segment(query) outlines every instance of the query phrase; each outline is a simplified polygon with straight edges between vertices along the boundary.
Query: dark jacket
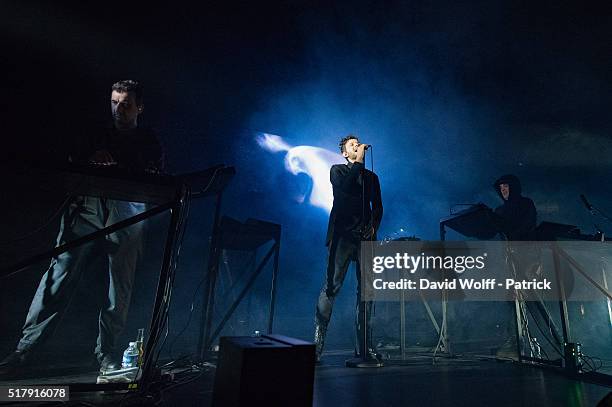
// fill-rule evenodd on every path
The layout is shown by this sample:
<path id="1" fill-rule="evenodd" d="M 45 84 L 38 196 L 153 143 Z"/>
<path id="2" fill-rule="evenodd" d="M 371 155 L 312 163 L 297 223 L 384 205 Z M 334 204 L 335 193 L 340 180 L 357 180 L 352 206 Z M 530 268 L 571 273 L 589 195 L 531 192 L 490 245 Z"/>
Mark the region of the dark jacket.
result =
<path id="1" fill-rule="evenodd" d="M 379 180 L 376 174 L 364 168 L 362 163 L 354 163 L 332 165 L 330 171 L 330 180 L 332 184 L 334 199 L 329 221 L 326 241 L 326 245 L 330 244 L 334 236 L 344 235 L 360 240 L 364 231 L 372 227 L 377 231 L 382 218 L 383 210 Z"/>
<path id="2" fill-rule="evenodd" d="M 498 223 L 498 227 L 501 232 L 505 234 L 508 240 L 520 241 L 531 240 L 535 239 L 534 234 L 534 230 L 536 226 L 536 221 L 537 215 L 535 206 L 532 200 L 521 195 L 522 191 L 520 180 L 514 175 L 509 174 L 501 177 L 494 182 L 494 188 L 503 201 L 499 185 L 504 184 L 509 184 L 509 195 L 508 200 L 504 200 L 503 204 L 497 207 L 494 212 L 499 216 Z"/>

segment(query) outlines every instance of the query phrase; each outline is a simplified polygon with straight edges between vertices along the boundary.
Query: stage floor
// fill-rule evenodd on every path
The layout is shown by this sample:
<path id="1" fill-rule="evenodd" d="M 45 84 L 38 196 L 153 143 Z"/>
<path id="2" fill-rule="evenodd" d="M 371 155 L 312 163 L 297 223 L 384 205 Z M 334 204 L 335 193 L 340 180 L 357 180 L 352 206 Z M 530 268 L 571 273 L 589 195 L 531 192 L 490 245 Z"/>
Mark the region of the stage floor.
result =
<path id="1" fill-rule="evenodd" d="M 422 406 L 571 406 L 595 406 L 612 388 L 600 385 L 573 380 L 551 369 L 527 366 L 508 361 L 497 361 L 493 358 L 471 356 L 451 359 L 437 358 L 433 365 L 431 356 L 411 356 L 406 361 L 388 362 L 385 367 L 378 369 L 350 369 L 343 366 L 347 355 L 335 355 L 326 358 L 325 363 L 317 367 L 314 398 L 316 406 L 401 406 L 405 405 Z"/>
<path id="2" fill-rule="evenodd" d="M 545 406 L 595 406 L 612 388 L 607 386 L 571 379 L 552 369 L 522 365 L 508 361 L 498 361 L 489 357 L 468 356 L 460 358 L 437 358 L 434 365 L 429 354 L 410 355 L 405 361 L 387 361 L 386 366 L 378 369 L 353 369 L 344 367 L 344 361 L 352 356 L 350 352 L 337 352 L 325 355 L 323 363 L 316 368 L 314 390 L 314 405 L 322 407 L 357 406 Z M 184 385 L 164 391 L 161 405 L 174 406 L 210 406 L 212 399 L 214 369 L 205 369 Z M 115 405 L 121 400 L 126 401 L 125 394 L 99 393 L 72 393 L 71 401 L 83 401 L 98 405 Z M 89 376 L 66 375 L 53 378 L 55 382 L 68 382 L 86 379 L 91 380 Z M 1 381 L 0 386 L 9 384 Z"/>

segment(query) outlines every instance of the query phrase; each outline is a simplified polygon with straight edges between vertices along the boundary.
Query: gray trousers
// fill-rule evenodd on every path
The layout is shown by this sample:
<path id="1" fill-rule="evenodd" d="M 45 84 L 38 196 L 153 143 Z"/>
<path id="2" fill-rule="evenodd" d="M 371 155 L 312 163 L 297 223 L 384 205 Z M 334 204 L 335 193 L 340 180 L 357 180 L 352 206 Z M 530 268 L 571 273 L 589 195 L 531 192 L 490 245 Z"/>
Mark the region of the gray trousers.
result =
<path id="1" fill-rule="evenodd" d="M 48 269 L 41 279 L 29 309 L 17 350 L 28 351 L 37 347 L 55 330 L 72 297 L 82 272 L 88 268 L 95 256 L 104 255 L 108 258 L 109 287 L 105 304 L 99 313 L 99 331 L 95 353 L 99 355 L 115 352 L 116 340 L 126 322 L 134 278 L 137 259 L 142 249 L 143 221 L 133 225 L 96 240 L 67 251 L 53 258 Z M 145 204 L 82 196 L 77 196 L 71 203 L 62 217 L 57 242 L 60 245 L 98 230 L 144 211 Z"/>
<path id="2" fill-rule="evenodd" d="M 362 280 L 360 264 L 360 241 L 349 237 L 335 236 L 329 246 L 328 261 L 325 281 L 320 293 L 317 303 L 315 317 L 315 324 L 320 327 L 323 337 L 323 342 L 331 316 L 334 301 L 342 286 L 351 261 L 356 262 L 355 266 L 357 281 L 356 313 L 355 317 L 356 353 L 360 355 L 365 355 L 367 351 L 365 347 L 365 338 L 367 334 L 367 341 L 371 346 L 371 316 L 373 308 L 373 301 L 361 301 Z"/>

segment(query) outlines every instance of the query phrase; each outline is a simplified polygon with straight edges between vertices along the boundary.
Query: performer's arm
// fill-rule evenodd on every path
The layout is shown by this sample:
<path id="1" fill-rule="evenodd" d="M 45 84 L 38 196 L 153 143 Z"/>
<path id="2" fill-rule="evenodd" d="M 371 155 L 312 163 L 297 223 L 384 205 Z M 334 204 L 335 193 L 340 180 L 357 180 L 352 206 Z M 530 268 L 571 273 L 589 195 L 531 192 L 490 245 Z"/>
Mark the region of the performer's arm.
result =
<path id="1" fill-rule="evenodd" d="M 529 199 L 522 212 L 517 225 L 514 225 L 514 233 L 518 234 L 522 236 L 534 230 L 536 226 L 536 217 L 537 217 L 535 205 L 531 199 Z"/>
<path id="2" fill-rule="evenodd" d="M 145 168 L 143 169 L 147 172 L 158 173 L 164 172 L 165 168 L 165 155 L 157 136 L 153 135 L 149 141 L 147 145 L 143 150 L 143 155 Z"/>
<path id="3" fill-rule="evenodd" d="M 364 168 L 363 163 L 354 162 L 351 167 L 348 173 L 343 175 L 342 173 L 341 166 L 337 165 L 332 166 L 330 170 L 330 180 L 333 186 L 347 192 L 353 187 L 355 183 L 359 174 Z"/>
<path id="4" fill-rule="evenodd" d="M 95 131 L 84 133 L 78 133 L 71 140 L 68 155 L 68 162 L 77 165 L 88 165 L 94 162 L 102 162 L 113 161 L 112 158 L 106 149 L 102 144 L 103 136 L 98 131 L 94 130 Z"/>
<path id="5" fill-rule="evenodd" d="M 528 200 L 528 204 L 521 208 L 519 215 L 512 218 L 504 217 L 501 213 L 500 207 L 493 212 L 499 216 L 494 219 L 497 229 L 507 235 L 518 236 L 524 236 L 535 229 L 536 225 L 537 212 L 533 201 Z"/>

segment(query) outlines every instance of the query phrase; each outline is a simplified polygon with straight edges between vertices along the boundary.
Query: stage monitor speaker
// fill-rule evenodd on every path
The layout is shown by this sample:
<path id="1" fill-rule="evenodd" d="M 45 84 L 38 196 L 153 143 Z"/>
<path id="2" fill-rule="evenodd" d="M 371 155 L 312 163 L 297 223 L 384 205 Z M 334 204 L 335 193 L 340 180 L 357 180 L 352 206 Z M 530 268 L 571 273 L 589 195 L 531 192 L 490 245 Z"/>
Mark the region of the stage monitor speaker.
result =
<path id="1" fill-rule="evenodd" d="M 612 407 L 612 392 L 610 392 L 601 400 L 599 402 L 596 406 L 597 407 Z"/>
<path id="2" fill-rule="evenodd" d="M 315 344 L 281 335 L 263 335 L 256 337 L 221 337 L 218 363 L 214 383 L 213 406 L 252 406 L 256 405 L 269 406 L 312 406 L 315 354 Z"/>

